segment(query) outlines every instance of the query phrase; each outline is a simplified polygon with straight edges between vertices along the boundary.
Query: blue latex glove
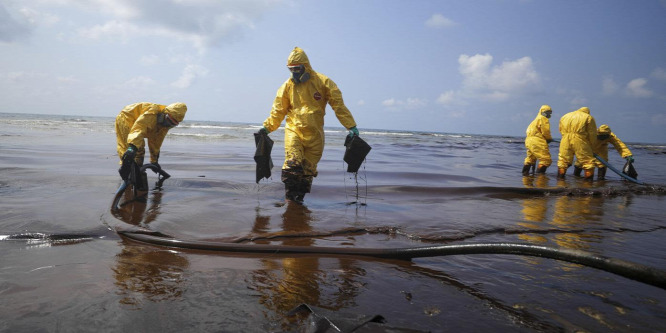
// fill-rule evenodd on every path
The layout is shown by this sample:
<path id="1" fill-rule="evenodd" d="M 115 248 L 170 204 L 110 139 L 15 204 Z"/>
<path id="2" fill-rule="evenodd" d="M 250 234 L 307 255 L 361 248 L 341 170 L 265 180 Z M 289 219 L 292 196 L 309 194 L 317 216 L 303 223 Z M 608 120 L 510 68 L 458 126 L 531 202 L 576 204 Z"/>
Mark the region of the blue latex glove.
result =
<path id="1" fill-rule="evenodd" d="M 634 160 L 633 156 L 630 155 L 630 156 L 625 157 L 625 158 L 628 162 L 632 162 L 633 164 Z"/>
<path id="2" fill-rule="evenodd" d="M 359 136 L 359 132 L 357 128 L 356 127 L 355 125 L 354 127 L 350 128 L 349 131 L 349 135 L 352 136 Z"/>

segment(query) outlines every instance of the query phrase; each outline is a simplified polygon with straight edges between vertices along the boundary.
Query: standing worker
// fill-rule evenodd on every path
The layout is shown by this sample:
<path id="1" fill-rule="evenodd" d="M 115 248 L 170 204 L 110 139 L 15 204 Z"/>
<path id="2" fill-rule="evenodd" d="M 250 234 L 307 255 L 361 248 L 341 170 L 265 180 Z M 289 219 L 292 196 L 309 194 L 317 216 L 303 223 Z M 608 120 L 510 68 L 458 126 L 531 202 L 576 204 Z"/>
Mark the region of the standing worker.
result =
<path id="1" fill-rule="evenodd" d="M 580 109 L 566 114 L 560 119 L 559 126 L 559 130 L 562 136 L 559 149 L 558 162 L 558 178 L 564 178 L 568 167 L 572 165 L 574 156 L 580 161 L 581 168 L 585 171 L 585 179 L 593 180 L 595 164 L 596 159 L 593 154 L 593 147 L 596 143 L 597 132 L 595 119 L 590 114 L 590 109 L 587 107 L 581 107 Z"/>
<path id="2" fill-rule="evenodd" d="M 313 70 L 306 54 L 301 48 L 295 47 L 287 59 L 287 66 L 292 75 L 278 90 L 270 115 L 263 123 L 263 127 L 260 131 L 267 133 L 273 132 L 279 128 L 282 121 L 286 116 L 285 137 L 285 159 L 282 169 L 281 180 L 285 185 L 285 196 L 287 200 L 302 203 L 306 193 L 310 193 L 313 177 L 317 177 L 317 165 L 322 156 L 325 142 L 324 127 L 325 108 L 327 103 L 331 106 L 341 124 L 353 135 L 359 135 L 354 118 L 348 108 L 344 104 L 341 92 L 333 81 L 326 76 Z"/>
<path id="3" fill-rule="evenodd" d="M 524 165 L 522 171 L 522 175 L 528 175 L 531 168 L 535 166 L 537 159 L 539 160 L 539 164 L 537 170 L 538 173 L 545 173 L 547 168 L 551 165 L 552 161 L 548 145 L 552 140 L 549 119 L 552 114 L 552 108 L 548 105 L 542 105 L 535 119 L 527 126 L 525 144 L 527 151 L 527 156 L 524 161 Z"/>
<path id="4" fill-rule="evenodd" d="M 593 147 L 593 152 L 598 155 L 606 161 L 608 161 L 608 144 L 611 143 L 621 156 L 629 162 L 633 162 L 634 160 L 631 152 L 627 146 L 612 132 L 609 126 L 604 124 L 599 127 L 597 131 L 597 139 L 596 143 Z M 596 159 L 595 163 L 598 168 L 598 179 L 601 180 L 605 179 L 605 175 L 607 170 L 606 166 Z M 580 176 L 582 168 L 578 160 L 577 160 L 574 166 L 574 175 Z"/>
<path id="5" fill-rule="evenodd" d="M 144 139 L 147 139 L 150 153 L 150 162 L 159 167 L 158 161 L 160 153 L 160 149 L 168 130 L 178 125 L 184 118 L 187 111 L 187 106 L 183 103 L 174 103 L 167 106 L 163 105 L 145 102 L 141 102 L 126 106 L 121 111 L 116 118 L 115 127 L 117 138 L 117 151 L 122 165 L 119 172 L 123 180 L 128 178 L 130 171 L 130 163 L 133 159 L 139 166 L 143 164 L 145 152 L 145 144 Z"/>

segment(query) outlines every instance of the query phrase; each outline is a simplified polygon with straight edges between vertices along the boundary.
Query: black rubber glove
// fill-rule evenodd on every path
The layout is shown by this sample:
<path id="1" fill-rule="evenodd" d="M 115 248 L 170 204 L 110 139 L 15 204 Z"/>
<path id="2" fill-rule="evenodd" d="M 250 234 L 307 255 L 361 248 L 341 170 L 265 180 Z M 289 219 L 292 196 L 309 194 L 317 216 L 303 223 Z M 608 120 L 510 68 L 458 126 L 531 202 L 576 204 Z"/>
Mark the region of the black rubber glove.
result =
<path id="1" fill-rule="evenodd" d="M 127 180 L 131 172 L 131 168 L 135 158 L 137 150 L 135 146 L 130 144 L 126 151 L 122 157 L 122 164 L 118 171 L 120 176 L 123 180 Z"/>
<path id="2" fill-rule="evenodd" d="M 130 144 L 126 151 L 123 155 L 122 157 L 123 163 L 127 160 L 134 160 L 134 159 L 136 155 L 137 149 L 134 145 Z"/>

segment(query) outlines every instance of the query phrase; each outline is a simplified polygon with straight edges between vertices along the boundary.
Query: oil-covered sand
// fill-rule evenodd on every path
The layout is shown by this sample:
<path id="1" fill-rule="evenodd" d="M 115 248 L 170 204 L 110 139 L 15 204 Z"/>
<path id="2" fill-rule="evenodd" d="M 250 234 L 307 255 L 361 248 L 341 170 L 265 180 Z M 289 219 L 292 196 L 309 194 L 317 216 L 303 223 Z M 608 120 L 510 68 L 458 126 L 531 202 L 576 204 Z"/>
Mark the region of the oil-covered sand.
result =
<path id="1" fill-rule="evenodd" d="M 556 180 L 554 166 L 544 175 L 522 177 L 520 173 L 524 156 L 523 138 L 448 134 L 361 130 L 361 135 L 373 148 L 357 177 L 344 171 L 344 130 L 327 130 L 327 145 L 312 192 L 306 196 L 305 206 L 285 204 L 279 175 L 283 154 L 282 130 L 270 134 L 275 141 L 273 178 L 255 184 L 253 133 L 258 126 L 190 121 L 171 131 L 164 143 L 160 164 L 171 176 L 160 191 L 151 191 L 146 200 L 129 202 L 113 213 L 110 206 L 120 184 L 112 118 L 99 118 L 0 114 L 0 332 L 130 331 L 143 332 L 207 331 L 300 331 L 306 326 L 304 317 L 287 314 L 301 304 L 324 309 L 341 318 L 381 315 L 387 326 L 429 331 L 581 331 L 660 332 L 666 325 L 666 290 L 614 274 L 568 262 L 531 256 L 486 254 L 417 258 L 412 260 L 382 259 L 360 256 L 253 254 L 187 250 L 142 244 L 121 238 L 115 230 L 146 229 L 189 240 L 314 247 L 395 248 L 498 242 L 508 242 L 578 250 L 666 270 L 666 207 L 664 197 L 666 146 L 651 144 L 630 144 L 640 179 L 649 185 L 632 184 L 608 170 L 607 180 L 589 183 L 570 175 L 563 181 Z M 618 168 L 624 163 L 613 150 L 609 161 Z M 150 187 L 158 178 L 148 171 Z M 557 156 L 557 144 L 551 144 L 551 154 Z"/>

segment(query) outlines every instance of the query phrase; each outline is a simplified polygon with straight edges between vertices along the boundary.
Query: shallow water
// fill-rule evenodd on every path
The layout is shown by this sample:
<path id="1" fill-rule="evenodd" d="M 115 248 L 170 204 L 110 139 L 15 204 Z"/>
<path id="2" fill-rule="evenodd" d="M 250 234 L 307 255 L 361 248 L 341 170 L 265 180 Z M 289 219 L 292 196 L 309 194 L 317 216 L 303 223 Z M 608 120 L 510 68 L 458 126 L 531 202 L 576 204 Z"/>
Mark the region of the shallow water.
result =
<path id="1" fill-rule="evenodd" d="M 666 145 L 630 143 L 642 185 L 625 182 L 609 170 L 606 181 L 587 183 L 571 175 L 559 182 L 552 167 L 546 175 L 524 177 L 520 175 L 524 153 L 522 138 L 448 134 L 362 130 L 361 136 L 373 147 L 357 178 L 344 172 L 344 130 L 327 129 L 327 144 L 315 183 L 303 206 L 283 204 L 283 186 L 279 180 L 283 143 L 281 130 L 270 135 L 275 141 L 273 178 L 254 184 L 253 137 L 257 125 L 188 121 L 171 131 L 164 143 L 160 163 L 171 175 L 161 191 L 152 191 L 145 202 L 131 201 L 113 213 L 109 207 L 120 184 L 112 118 L 0 114 L 0 330 L 10 332 L 87 331 L 298 331 L 304 327 L 304 318 L 287 314 L 301 303 L 330 310 L 346 319 L 360 314 L 384 316 L 387 325 L 433 331 L 661 331 L 666 323 L 666 293 L 663 289 L 594 268 L 557 260 L 529 256 L 486 254 L 417 258 L 410 260 L 382 259 L 361 256 L 252 254 L 188 250 L 147 245 L 120 238 L 114 230 L 144 228 L 183 239 L 270 245 L 360 248 L 407 248 L 435 245 L 510 242 L 584 251 L 666 270 L 664 180 L 661 167 L 666 161 Z M 624 162 L 611 150 L 610 163 L 620 168 Z M 149 170 L 150 186 L 158 179 Z M 551 154 L 557 155 L 557 146 L 551 144 Z"/>

